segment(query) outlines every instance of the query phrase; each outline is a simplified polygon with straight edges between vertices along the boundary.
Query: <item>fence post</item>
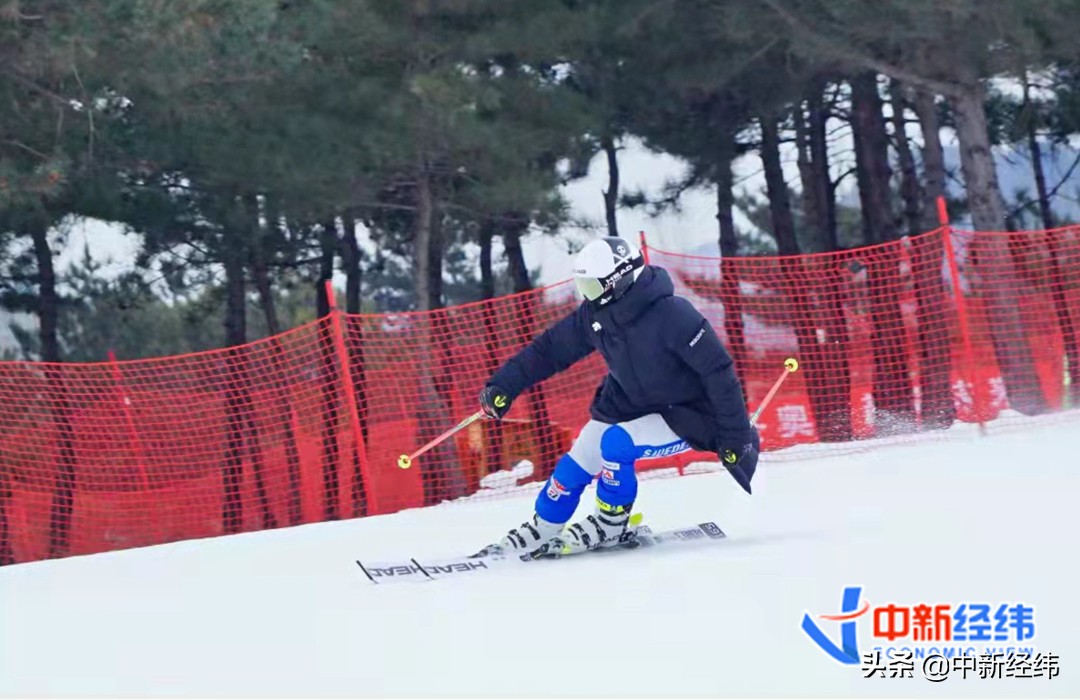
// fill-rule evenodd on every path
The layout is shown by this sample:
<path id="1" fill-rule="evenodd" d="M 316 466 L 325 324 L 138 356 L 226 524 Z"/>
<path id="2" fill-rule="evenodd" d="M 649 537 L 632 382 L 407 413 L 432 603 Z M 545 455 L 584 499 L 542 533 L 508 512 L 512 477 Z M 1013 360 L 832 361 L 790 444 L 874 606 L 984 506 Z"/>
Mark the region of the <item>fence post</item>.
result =
<path id="1" fill-rule="evenodd" d="M 137 432 L 132 412 L 131 403 L 124 386 L 122 374 L 114 351 L 111 348 L 108 352 L 108 358 L 112 371 L 119 402 L 124 412 L 126 426 L 129 433 L 129 437 L 134 451 L 139 472 L 144 489 L 149 490 L 150 486 L 145 461 L 145 453 Z"/>
<path id="2" fill-rule="evenodd" d="M 975 357 L 967 307 L 962 288 L 956 256 L 952 240 L 952 229 L 949 219 L 945 199 L 940 195 L 937 199 L 938 214 L 954 294 L 958 320 L 964 346 L 964 360 L 965 370 L 962 374 L 972 389 L 973 411 L 980 428 L 980 433 L 985 434 L 986 430 L 984 418 L 986 406 L 983 397 L 982 385 L 973 375 L 975 364 Z"/>
<path id="3" fill-rule="evenodd" d="M 648 247 L 646 239 L 646 235 L 644 231 L 639 231 L 640 247 L 643 257 L 645 264 L 649 264 L 649 260 Z"/>
<path id="4" fill-rule="evenodd" d="M 328 279 L 325 283 L 326 292 L 334 334 L 334 340 L 341 368 L 340 377 L 343 393 L 347 400 L 361 475 L 365 483 L 365 491 L 367 498 L 367 511 L 369 515 L 377 514 L 377 491 L 371 477 L 360 422 L 359 411 L 354 390 L 350 365 L 345 340 L 344 328 L 341 319 L 342 313 L 337 306 L 332 281 Z"/>
<path id="5" fill-rule="evenodd" d="M 944 196 L 938 196 L 936 200 L 939 225 L 943 227 L 950 227 L 950 221 L 947 208 L 947 204 Z"/>

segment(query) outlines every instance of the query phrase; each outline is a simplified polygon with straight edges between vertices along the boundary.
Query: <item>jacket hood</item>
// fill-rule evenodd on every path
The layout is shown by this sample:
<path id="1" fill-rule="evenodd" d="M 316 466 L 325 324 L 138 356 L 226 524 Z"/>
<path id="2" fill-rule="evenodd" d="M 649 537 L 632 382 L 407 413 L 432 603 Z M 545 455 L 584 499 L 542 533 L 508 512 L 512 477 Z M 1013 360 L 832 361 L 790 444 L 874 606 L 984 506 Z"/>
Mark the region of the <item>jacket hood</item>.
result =
<path id="1" fill-rule="evenodd" d="M 674 296 L 674 285 L 667 271 L 662 268 L 650 265 L 646 265 L 633 285 L 624 296 L 608 306 L 597 309 L 596 313 L 602 317 L 606 316 L 619 325 L 631 323 L 643 314 L 654 304 L 664 298 Z"/>

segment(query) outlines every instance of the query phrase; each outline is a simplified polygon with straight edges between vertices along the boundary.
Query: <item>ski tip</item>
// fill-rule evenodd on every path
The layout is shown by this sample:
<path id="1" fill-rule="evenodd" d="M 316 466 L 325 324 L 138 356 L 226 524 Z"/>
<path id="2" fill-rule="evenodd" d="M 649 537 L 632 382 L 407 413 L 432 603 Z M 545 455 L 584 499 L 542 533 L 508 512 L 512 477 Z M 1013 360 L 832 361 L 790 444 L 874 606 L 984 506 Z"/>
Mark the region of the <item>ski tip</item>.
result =
<path id="1" fill-rule="evenodd" d="M 629 519 L 629 527 L 638 527 L 642 523 L 644 518 L 644 514 L 640 512 L 632 513 Z"/>
<path id="2" fill-rule="evenodd" d="M 476 552 L 467 556 L 468 559 L 477 559 L 484 558 L 501 553 L 501 546 L 497 544 L 490 544 Z"/>

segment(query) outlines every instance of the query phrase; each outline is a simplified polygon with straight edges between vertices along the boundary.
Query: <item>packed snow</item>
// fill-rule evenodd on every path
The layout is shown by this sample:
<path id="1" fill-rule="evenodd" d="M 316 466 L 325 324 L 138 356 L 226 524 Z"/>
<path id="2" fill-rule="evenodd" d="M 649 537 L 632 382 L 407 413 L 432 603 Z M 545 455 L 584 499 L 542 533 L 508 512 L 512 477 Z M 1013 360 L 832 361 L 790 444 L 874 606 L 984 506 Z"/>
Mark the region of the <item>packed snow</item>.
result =
<path id="1" fill-rule="evenodd" d="M 943 438 L 865 445 L 857 452 L 828 457 L 821 446 L 765 455 L 748 497 L 727 474 L 703 466 L 687 477 L 643 480 L 637 508 L 655 530 L 714 520 L 729 534 L 726 540 L 685 549 L 655 549 L 530 564 L 468 578 L 387 586 L 372 585 L 355 564 L 355 559 L 439 558 L 477 549 L 528 517 L 537 486 L 502 485 L 514 493 L 383 516 L 0 568 L 0 695 L 632 697 L 651 696 L 1080 696 L 1080 606 L 1077 595 L 1077 535 L 1080 531 L 1080 419 L 1074 415 L 1033 421 L 983 435 L 962 425 Z M 1034 608 L 1035 637 L 1015 645 L 1059 655 L 1057 678 L 925 680 L 917 661 L 913 678 L 864 678 L 859 666 L 835 662 L 799 628 L 805 612 L 839 645 L 839 624 L 818 616 L 840 613 L 842 589 L 858 584 L 870 605 L 1018 601 Z M 869 615 L 857 627 L 860 652 L 874 648 Z M 972 643 L 977 648 L 1011 646 L 1000 642 Z"/>

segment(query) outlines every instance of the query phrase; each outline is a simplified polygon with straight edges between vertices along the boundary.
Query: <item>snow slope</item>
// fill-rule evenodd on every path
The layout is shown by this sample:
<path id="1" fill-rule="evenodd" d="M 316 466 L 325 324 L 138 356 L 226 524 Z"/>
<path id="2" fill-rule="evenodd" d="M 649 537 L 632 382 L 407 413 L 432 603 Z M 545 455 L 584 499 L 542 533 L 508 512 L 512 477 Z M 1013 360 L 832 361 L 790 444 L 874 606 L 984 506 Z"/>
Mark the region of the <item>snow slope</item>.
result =
<path id="1" fill-rule="evenodd" d="M 748 497 L 723 473 L 644 481 L 639 506 L 656 529 L 713 519 L 728 531 L 729 540 L 694 550 L 647 551 L 546 563 L 466 580 L 375 587 L 364 578 L 353 560 L 450 555 L 485 544 L 529 514 L 532 496 L 452 504 L 386 516 L 0 568 L 0 695 L 427 696 L 905 696 L 1080 696 L 1076 536 L 1080 529 L 1080 421 L 1057 418 L 984 438 L 962 427 L 948 440 L 878 447 L 871 452 L 828 459 L 766 455 Z M 1035 648 L 1060 655 L 1058 678 L 989 680 L 872 679 L 827 657 L 799 628 L 803 614 L 839 613 L 842 588 L 861 584 L 871 605 L 1020 600 L 1035 607 Z M 859 627 L 860 650 L 872 647 L 868 621 Z M 822 630 L 838 641 L 838 623 L 822 622 Z"/>

